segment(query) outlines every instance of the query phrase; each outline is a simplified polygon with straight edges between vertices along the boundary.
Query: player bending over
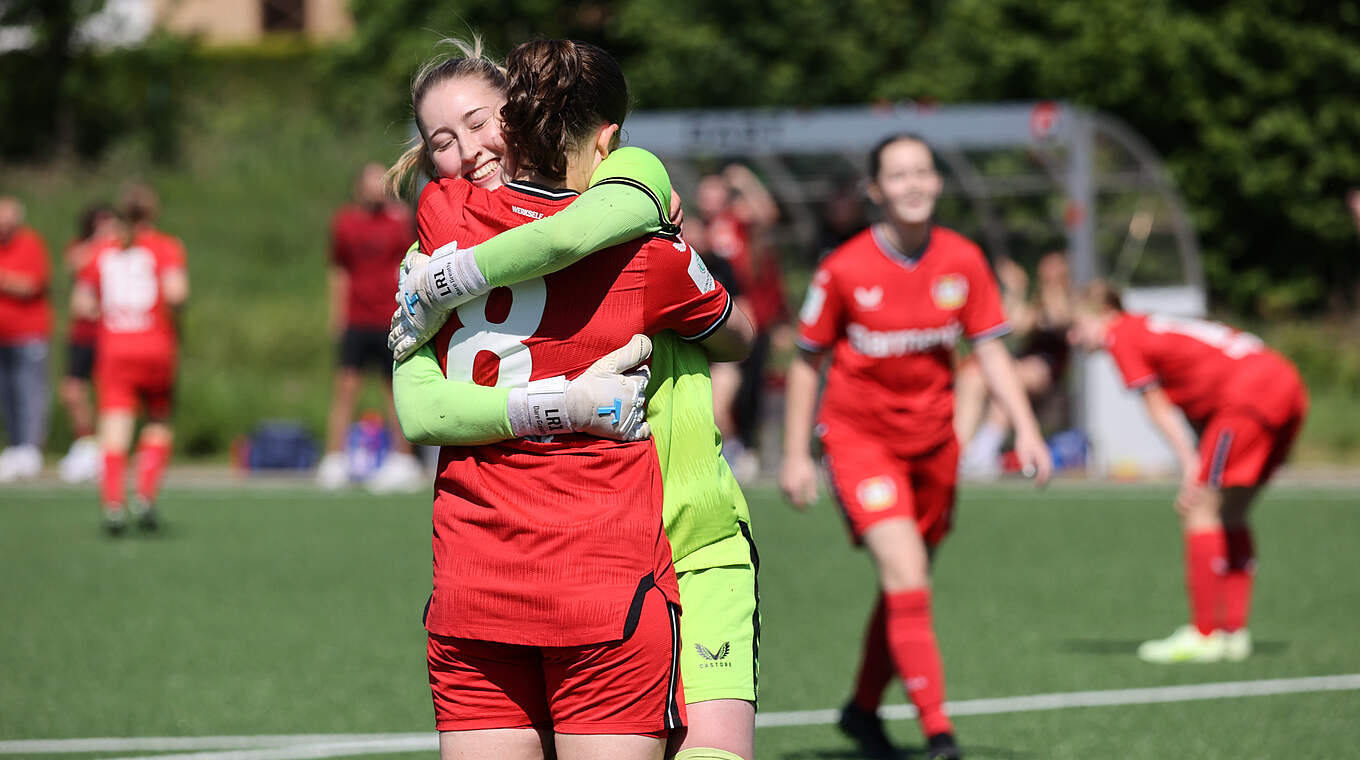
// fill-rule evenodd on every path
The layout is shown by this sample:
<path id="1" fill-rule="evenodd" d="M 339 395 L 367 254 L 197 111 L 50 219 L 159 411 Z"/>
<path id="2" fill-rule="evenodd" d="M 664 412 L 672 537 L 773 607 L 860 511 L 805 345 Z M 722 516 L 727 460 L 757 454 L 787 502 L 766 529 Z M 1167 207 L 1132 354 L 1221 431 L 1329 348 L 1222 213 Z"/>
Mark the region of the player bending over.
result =
<path id="1" fill-rule="evenodd" d="M 1295 366 L 1256 337 L 1216 322 L 1124 312 L 1119 293 L 1104 282 L 1088 284 L 1079 305 L 1071 340 L 1089 350 L 1108 350 L 1128 388 L 1140 391 L 1149 417 L 1169 442 L 1182 468 L 1182 482 L 1174 504 L 1184 532 L 1186 578 L 1192 621 L 1164 639 L 1143 642 L 1138 657 L 1153 663 L 1239 661 L 1249 656 L 1252 648 L 1247 622 L 1256 561 L 1247 512 L 1260 489 L 1287 456 L 1306 415 L 1309 399 Z M 1185 431 L 1175 410 L 1178 406 L 1199 436 L 1198 448 Z"/>

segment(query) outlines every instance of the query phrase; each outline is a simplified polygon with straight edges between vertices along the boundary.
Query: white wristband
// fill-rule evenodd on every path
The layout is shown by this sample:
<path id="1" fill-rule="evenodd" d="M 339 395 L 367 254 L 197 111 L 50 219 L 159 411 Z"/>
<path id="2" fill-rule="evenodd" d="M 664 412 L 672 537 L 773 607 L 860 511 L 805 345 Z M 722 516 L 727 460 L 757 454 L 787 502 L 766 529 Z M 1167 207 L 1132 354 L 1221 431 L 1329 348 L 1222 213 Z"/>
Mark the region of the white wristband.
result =
<path id="1" fill-rule="evenodd" d="M 565 395 L 568 383 L 564 375 L 530 382 L 525 388 L 515 388 L 510 391 L 507 411 L 512 431 L 517 438 L 529 435 L 549 435 L 572 432 L 571 423 L 567 410 Z"/>
<path id="2" fill-rule="evenodd" d="M 490 290 L 486 279 L 476 264 L 475 248 L 459 249 L 445 256 L 433 258 L 430 263 L 431 269 L 429 276 L 430 299 L 436 304 L 446 307 L 457 306 Z"/>

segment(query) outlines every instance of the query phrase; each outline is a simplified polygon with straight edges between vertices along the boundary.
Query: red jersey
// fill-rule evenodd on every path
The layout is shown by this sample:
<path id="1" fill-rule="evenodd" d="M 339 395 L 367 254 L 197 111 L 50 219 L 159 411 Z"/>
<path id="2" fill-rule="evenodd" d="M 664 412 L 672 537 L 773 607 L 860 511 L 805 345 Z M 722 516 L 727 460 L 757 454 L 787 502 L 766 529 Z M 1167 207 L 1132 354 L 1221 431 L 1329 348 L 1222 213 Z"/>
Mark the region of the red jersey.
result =
<path id="1" fill-rule="evenodd" d="M 1129 389 L 1140 389 L 1159 384 L 1195 428 L 1200 430 L 1214 413 L 1231 408 L 1258 410 L 1272 427 L 1282 423 L 1289 410 L 1289 399 L 1276 399 L 1273 389 L 1296 389 L 1296 384 L 1278 381 L 1297 378 L 1296 370 L 1287 359 L 1266 347 L 1258 337 L 1220 323 L 1188 318 L 1124 313 L 1113 319 L 1106 332 L 1106 346 Z"/>
<path id="2" fill-rule="evenodd" d="M 111 241 L 107 238 L 91 238 L 82 240 L 73 240 L 67 246 L 65 259 L 68 268 L 73 274 L 73 284 L 80 272 L 89 261 L 96 249 L 102 247 Z M 76 317 L 72 316 L 68 329 L 68 339 L 70 343 L 78 345 L 90 345 L 95 341 L 99 327 L 99 320 Z"/>
<path id="3" fill-rule="evenodd" d="M 130 246 L 124 248 L 120 242 L 109 241 L 100 245 L 78 276 L 79 280 L 93 286 L 98 296 L 100 309 L 97 363 L 128 358 L 171 358 L 175 356 L 177 343 L 175 327 L 169 305 L 164 300 L 161 290 L 162 277 L 168 272 L 184 269 L 186 265 L 184 248 L 178 238 L 153 230 L 137 232 Z"/>
<path id="4" fill-rule="evenodd" d="M 51 322 L 51 312 L 47 290 L 50 273 L 47 248 L 41 238 L 30 228 L 20 226 L 8 240 L 0 241 L 0 270 L 36 278 L 39 288 L 35 294 L 23 297 L 0 292 L 0 343 L 12 343 L 49 337 Z"/>
<path id="5" fill-rule="evenodd" d="M 787 319 L 787 306 L 782 273 L 776 256 L 770 251 L 755 251 L 748 226 L 730 211 L 723 211 L 712 220 L 707 231 L 711 249 L 730 264 L 740 282 L 742 295 L 748 300 L 752 312 L 751 317 L 758 331 L 764 332 Z"/>
<path id="6" fill-rule="evenodd" d="M 953 437 L 953 348 L 961 336 L 976 341 L 1005 334 L 1010 329 L 1002 311 L 997 283 L 981 250 L 972 242 L 945 227 L 933 226 L 923 252 L 913 259 L 894 249 L 875 225 L 855 236 L 827 256 L 816 270 L 800 315 L 799 346 L 811 352 L 834 351 L 818 418 L 819 424 L 831 429 L 854 430 L 889 443 L 900 456 L 913 456 L 930 450 Z"/>
<path id="7" fill-rule="evenodd" d="M 577 646 L 622 639 L 630 609 L 653 584 L 678 602 L 669 544 L 663 530 L 661 480 L 657 456 L 651 441 L 627 443 L 580 435 L 564 435 L 545 440 L 520 439 L 476 447 L 442 447 L 434 508 L 434 591 L 426 626 L 434 634 L 538 646 Z M 560 375 L 576 377 L 598 358 L 624 344 L 632 335 L 672 329 L 690 340 L 700 340 L 721 326 L 732 309 L 729 295 L 709 274 L 694 250 L 678 237 L 652 237 L 598 252 L 562 271 L 496 290 L 455 310 L 431 343 L 449 379 L 506 387 Z M 453 241 L 466 248 L 503 230 L 560 211 L 577 195 L 516 182 L 492 193 L 460 180 L 440 180 L 423 191 L 417 218 L 422 250 L 433 251 Z"/>
<path id="8" fill-rule="evenodd" d="M 394 310 L 398 268 L 414 237 L 411 216 L 405 207 L 395 204 L 385 204 L 377 208 L 357 205 L 345 206 L 335 216 L 332 223 L 331 254 L 333 264 L 344 270 L 348 276 L 348 294 L 346 304 L 346 326 L 387 330 Z"/>

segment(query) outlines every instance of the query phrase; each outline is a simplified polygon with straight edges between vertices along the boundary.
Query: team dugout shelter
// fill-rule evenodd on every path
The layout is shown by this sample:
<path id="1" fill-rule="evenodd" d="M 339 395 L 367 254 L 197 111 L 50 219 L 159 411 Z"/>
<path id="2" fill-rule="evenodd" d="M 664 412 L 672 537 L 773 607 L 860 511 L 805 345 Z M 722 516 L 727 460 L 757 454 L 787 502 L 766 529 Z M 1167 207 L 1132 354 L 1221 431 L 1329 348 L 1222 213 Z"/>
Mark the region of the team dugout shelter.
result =
<path id="1" fill-rule="evenodd" d="M 1057 101 L 942 106 L 919 102 L 808 110 L 686 110 L 643 112 L 631 115 L 624 128 L 625 142 L 656 152 L 665 162 L 682 197 L 693 198 L 699 177 L 737 160 L 758 172 L 782 209 L 775 235 L 790 274 L 790 297 L 795 309 L 824 239 L 825 211 L 834 199 L 847 193 L 863 197 L 869 152 L 883 137 L 902 132 L 918 135 L 931 144 L 946 185 L 936 219 L 977 241 L 992 260 L 1008 256 L 1033 273 L 1036 259 L 1051 251 L 1066 251 L 1076 287 L 1101 276 L 1123 288 L 1128 309 L 1201 317 L 1207 304 L 1199 248 L 1182 199 L 1155 150 L 1133 130 L 1114 117 Z M 1086 433 L 1092 445 L 1087 470 L 1097 476 L 1134 477 L 1175 473 L 1175 458 L 1145 417 L 1138 397 L 1124 389 L 1110 359 L 1103 354 L 1073 361 L 1069 375 L 1067 420 Z"/>

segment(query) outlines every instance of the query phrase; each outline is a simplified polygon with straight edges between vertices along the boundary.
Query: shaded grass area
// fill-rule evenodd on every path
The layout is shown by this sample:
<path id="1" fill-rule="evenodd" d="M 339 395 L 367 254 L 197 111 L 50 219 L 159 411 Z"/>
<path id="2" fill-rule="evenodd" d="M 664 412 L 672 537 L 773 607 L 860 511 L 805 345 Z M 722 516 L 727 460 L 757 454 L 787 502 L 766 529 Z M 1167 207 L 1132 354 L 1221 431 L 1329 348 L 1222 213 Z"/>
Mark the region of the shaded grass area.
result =
<path id="1" fill-rule="evenodd" d="M 172 490 L 164 500 L 170 529 L 162 536 L 108 540 L 99 533 L 94 495 L 81 490 L 26 488 L 0 491 L 0 614 L 12 622 L 0 629 L 0 739 L 34 738 L 425 731 L 432 726 L 419 615 L 429 588 L 429 509 L 427 499 L 292 491 Z M 1360 503 L 1344 491 L 1273 490 L 1265 496 L 1256 516 L 1261 569 L 1253 627 L 1260 653 L 1243 664 L 1149 667 L 1132 656 L 1138 640 L 1168 633 L 1185 618 L 1178 538 L 1167 489 L 1062 486 L 1043 492 L 1006 485 L 964 489 L 956 532 L 944 546 L 936 567 L 936 619 L 952 699 L 1360 672 L 1360 582 L 1352 552 L 1360 531 Z M 973 757 L 1214 757 L 1345 756 L 1360 738 L 1360 693 L 1338 692 L 958 718 L 959 737 Z M 805 516 L 791 512 L 769 490 L 754 490 L 750 496 L 762 557 L 762 710 L 773 711 L 837 707 L 848 695 L 874 583 L 865 556 L 848 548 L 835 510 L 825 500 Z M 832 726 L 760 729 L 760 758 L 853 758 Z M 889 729 L 907 747 L 918 741 L 914 723 L 894 722 Z M 888 701 L 903 701 L 895 685 Z"/>

